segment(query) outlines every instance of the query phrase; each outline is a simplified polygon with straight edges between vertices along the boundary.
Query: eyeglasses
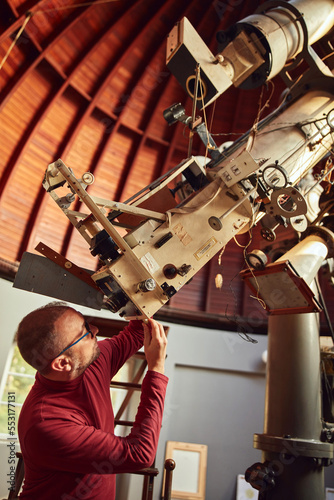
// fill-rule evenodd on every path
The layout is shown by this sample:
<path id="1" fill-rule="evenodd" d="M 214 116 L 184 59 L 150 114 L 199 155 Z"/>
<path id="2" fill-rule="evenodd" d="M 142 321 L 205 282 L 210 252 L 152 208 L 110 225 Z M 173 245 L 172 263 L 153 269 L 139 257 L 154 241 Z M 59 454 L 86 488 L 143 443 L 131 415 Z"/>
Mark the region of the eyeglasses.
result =
<path id="1" fill-rule="evenodd" d="M 94 334 L 93 333 L 90 329 L 89 324 L 86 320 L 84 324 L 86 331 L 86 333 L 73 343 L 68 346 L 64 349 L 56 356 L 52 359 L 55 359 L 62 354 L 67 350 L 72 347 L 89 334 L 91 334 L 92 338 L 94 338 Z"/>

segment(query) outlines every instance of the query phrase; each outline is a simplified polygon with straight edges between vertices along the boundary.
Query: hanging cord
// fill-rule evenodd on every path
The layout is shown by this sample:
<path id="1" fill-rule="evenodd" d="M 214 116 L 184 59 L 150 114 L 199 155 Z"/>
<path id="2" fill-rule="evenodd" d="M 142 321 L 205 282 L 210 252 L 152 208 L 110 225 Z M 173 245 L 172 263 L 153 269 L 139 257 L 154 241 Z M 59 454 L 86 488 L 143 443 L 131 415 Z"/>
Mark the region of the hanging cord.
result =
<path id="1" fill-rule="evenodd" d="M 99 0 L 93 1 L 85 2 L 77 4 L 60 6 L 55 8 L 43 9 L 37 10 L 33 12 L 27 10 L 26 17 L 21 27 L 17 33 L 14 39 L 0 63 L 0 70 L 2 69 L 5 63 L 16 44 L 17 44 L 18 40 L 25 29 L 29 21 L 32 17 L 34 15 L 42 13 L 47 13 L 53 11 L 59 11 L 69 9 L 73 9 L 87 6 L 103 4 L 107 3 L 111 3 L 120 0 Z"/>
<path id="2" fill-rule="evenodd" d="M 200 65 L 201 64 L 197 63 L 195 71 L 195 83 L 193 99 L 192 112 L 192 125 L 195 121 L 196 115 L 196 105 L 198 93 L 198 89 L 199 83 L 201 86 L 200 69 Z M 190 130 L 189 138 L 188 151 L 188 159 L 191 155 L 194 134 L 193 130 Z M 202 91 L 202 85 L 201 87 L 201 93 Z"/>
<path id="3" fill-rule="evenodd" d="M 323 306 L 323 310 L 330 332 L 333 341 L 334 343 L 334 332 L 333 327 L 331 323 L 329 315 L 326 304 L 325 303 L 323 295 L 319 284 L 318 277 L 315 277 L 315 282 L 320 301 L 322 306 Z"/>
<path id="4" fill-rule="evenodd" d="M 262 308 L 266 310 L 266 306 L 265 302 L 259 295 L 260 291 L 260 287 L 257 279 L 254 273 L 252 268 L 249 264 L 246 258 L 246 252 L 253 239 L 252 231 L 250 228 L 249 232 L 250 236 L 249 242 L 244 246 L 242 245 L 237 241 L 235 236 L 234 235 L 234 240 L 237 245 L 242 248 L 243 248 L 243 252 L 244 260 L 255 282 L 256 286 L 256 296 L 250 294 L 250 297 L 258 301 Z"/>
<path id="5" fill-rule="evenodd" d="M 209 132 L 211 133 L 211 137 L 213 135 L 210 131 L 212 130 L 213 125 L 213 121 L 216 109 L 216 105 L 217 101 L 216 99 L 213 104 L 211 117 L 210 120 Z"/>
<path id="6" fill-rule="evenodd" d="M 87 6 L 103 4 L 110 3 L 117 1 L 121 1 L 119 0 L 98 0 L 96 1 L 92 0 L 94 1 L 85 2 L 76 4 L 68 5 L 46 9 L 42 9 L 35 11 L 35 15 L 37 13 L 45 13 L 53 11 L 59 11 L 69 9 L 73 9 Z"/>
<path id="7" fill-rule="evenodd" d="M 241 248 L 243 248 L 243 253 L 245 261 L 251 272 L 254 278 L 257 285 L 257 296 L 255 297 L 251 295 L 251 297 L 256 299 L 261 305 L 265 310 L 265 304 L 263 300 L 259 297 L 259 285 L 256 278 L 245 257 L 247 249 L 251 243 L 253 238 L 252 227 L 254 222 L 255 212 L 254 210 L 252 216 L 251 226 L 248 232 L 250 236 L 249 240 L 246 245 L 241 245 L 237 240 L 235 236 L 233 237 L 236 244 Z M 253 339 L 246 331 L 245 328 L 237 319 L 236 313 L 233 318 L 229 318 L 227 314 L 228 306 L 227 303 L 225 311 L 225 316 L 228 320 L 233 321 L 238 325 L 241 331 L 237 333 L 242 339 L 248 342 L 253 343 L 258 343 L 257 339 Z M 229 284 L 229 287 L 234 299 L 235 304 L 237 304 L 237 298 L 232 287 L 232 283 L 235 278 L 239 273 L 239 271 L 232 279 Z M 217 287 L 217 282 L 222 285 L 223 281 L 223 277 L 221 275 L 217 274 L 215 279 Z M 218 264 L 221 265 L 221 259 L 226 246 L 224 246 L 218 257 Z"/>
<path id="8" fill-rule="evenodd" d="M 217 100 L 215 100 L 213 104 L 211 117 L 210 120 L 210 124 L 207 128 L 206 115 L 204 108 L 203 109 L 203 114 L 205 121 L 207 133 L 207 144 L 205 152 L 205 164 L 206 166 L 206 161 L 208 154 L 208 149 L 211 148 L 211 147 L 209 139 L 209 135 L 213 136 L 212 135 L 210 131 L 212 130 L 214 114 L 215 114 L 216 104 Z M 204 106 L 204 101 L 203 104 Z"/>
<path id="9" fill-rule="evenodd" d="M 326 61 L 325 60 L 333 55 L 334 55 L 334 51 L 332 51 L 332 52 L 328 54 L 321 59 L 322 61 Z"/>
<path id="10" fill-rule="evenodd" d="M 327 372 L 327 364 L 324 359 L 321 359 L 321 364 L 323 379 L 324 392 L 326 395 L 328 400 L 328 404 L 331 409 L 333 402 L 333 391 Z M 333 366 L 333 362 L 331 359 L 331 369 Z M 322 418 L 323 423 L 326 421 Z M 331 410 L 331 414 L 332 416 L 332 412 Z"/>
<path id="11" fill-rule="evenodd" d="M 253 271 L 246 258 L 246 253 L 247 249 L 250 245 L 252 243 L 253 237 L 253 228 L 255 217 L 255 210 L 253 210 L 251 223 L 250 226 L 249 233 L 250 237 L 248 242 L 245 246 L 240 244 L 237 240 L 235 235 L 234 237 L 233 237 L 236 244 L 241 248 L 243 248 L 243 252 L 244 260 L 248 268 L 251 273 L 256 285 L 256 296 L 252 295 L 250 295 L 250 297 L 256 299 L 262 307 L 262 308 L 266 310 L 266 305 L 264 300 L 259 296 L 260 288 L 258 281 Z M 257 183 L 255 187 L 256 190 L 257 188 L 258 183 L 258 179 L 257 178 Z"/>
<path id="12" fill-rule="evenodd" d="M 215 285 L 217 289 L 221 290 L 223 285 L 223 277 L 222 273 L 217 273 L 215 277 Z M 221 262 L 223 253 L 224 253 L 226 247 L 225 244 L 219 254 L 218 259 L 218 264 L 221 268 L 222 265 Z"/>
<path id="13" fill-rule="evenodd" d="M 255 299 L 261 304 L 262 308 L 266 310 L 266 305 L 264 300 L 259 296 L 260 288 L 258 281 L 251 267 L 248 263 L 246 257 L 246 252 L 248 248 L 252 242 L 253 238 L 253 231 L 252 231 L 254 223 L 255 217 L 255 213 L 256 211 L 253 205 L 252 218 L 250 224 L 249 234 L 250 236 L 249 240 L 246 245 L 243 245 L 238 242 L 235 235 L 233 238 L 236 244 L 241 248 L 243 248 L 243 254 L 244 260 L 255 281 L 257 290 L 256 296 L 250 294 L 250 297 Z M 221 273 L 217 273 L 215 277 L 215 282 L 216 288 L 221 290 L 223 285 L 223 276 Z M 218 265 L 221 266 L 222 256 L 225 250 L 225 245 L 218 256 Z M 229 286 L 231 291 L 235 299 L 235 302 L 237 302 L 234 292 L 230 284 Z M 226 317 L 227 312 L 225 312 Z"/>
<path id="14" fill-rule="evenodd" d="M 269 81 L 272 87 L 271 92 L 268 98 L 264 104 L 265 105 L 262 105 L 262 101 L 264 92 L 265 85 L 262 85 L 261 91 L 258 104 L 258 111 L 257 115 L 250 132 L 246 147 L 246 151 L 250 152 L 254 144 L 255 137 L 258 131 L 257 127 L 260 120 L 261 115 L 264 109 L 268 107 L 271 99 L 273 95 L 275 87 L 274 83 L 271 81 Z"/>
<path id="15" fill-rule="evenodd" d="M 262 94 L 261 94 L 259 102 L 259 109 L 256 121 L 256 127 L 260 119 L 261 115 L 265 108 L 269 107 L 270 102 L 273 96 L 274 90 L 275 90 L 275 86 L 272 80 L 268 81 L 268 82 L 272 87 L 271 92 L 269 96 L 263 106 L 261 108 L 260 106 L 262 99 Z"/>
<path id="16" fill-rule="evenodd" d="M 326 194 L 328 195 L 331 189 L 333 183 L 332 179 L 333 169 L 334 168 L 333 161 L 333 156 L 330 156 L 327 160 L 326 162 L 325 169 L 326 176 L 324 180 L 327 184 L 325 191 Z"/>
<path id="17" fill-rule="evenodd" d="M 234 317 L 230 317 L 227 315 L 228 305 L 227 303 L 225 311 L 225 318 L 232 322 L 236 322 L 234 323 L 239 326 L 240 331 L 237 332 L 238 334 L 242 339 L 246 341 L 255 344 L 259 342 L 257 340 L 252 338 L 246 331 L 245 327 L 238 321 L 237 316 L 234 312 Z M 229 287 L 234 299 L 235 305 L 237 304 L 237 298 L 235 293 L 232 287 L 232 283 L 234 279 L 238 276 L 239 272 L 235 274 L 235 275 L 232 279 L 229 284 Z"/>
<path id="18" fill-rule="evenodd" d="M 212 126 L 215 109 L 216 103 L 216 101 L 214 102 L 213 111 L 212 113 L 210 127 L 208 127 L 208 123 L 206 115 L 205 107 L 204 102 L 204 92 L 203 94 L 204 87 L 200 75 L 199 76 L 199 83 L 201 87 L 201 94 L 202 106 L 203 116 L 205 127 L 207 137 L 207 141 L 205 155 L 205 161 L 207 157 L 209 148 L 210 149 L 216 149 L 210 143 L 210 135 L 209 137 L 210 132 L 209 132 Z"/>
<path id="19" fill-rule="evenodd" d="M 333 400 L 333 393 L 331 385 L 328 378 L 326 368 L 326 364 L 323 358 L 321 361 L 325 392 L 327 396 L 330 408 L 332 406 Z M 316 277 L 315 282 L 319 298 L 324 311 L 325 317 L 330 330 L 331 336 L 334 343 L 334 335 L 333 328 L 331 323 L 326 305 L 324 301 L 323 295 L 320 288 L 318 277 Z"/>
<path id="20" fill-rule="evenodd" d="M 209 135 L 207 126 L 207 122 L 206 113 L 204 105 L 204 97 L 203 93 L 204 87 L 203 88 L 201 77 L 200 79 L 201 91 L 202 109 L 205 128 L 207 135 L 207 142 L 205 152 L 205 162 L 204 162 L 206 165 L 206 160 L 208 156 L 209 142 Z"/>
<path id="21" fill-rule="evenodd" d="M 28 12 L 25 20 L 20 29 L 17 33 L 13 41 L 7 51 L 0 64 L 0 70 L 1 70 L 5 63 L 11 52 L 15 46 L 19 38 L 23 32 L 25 28 L 32 16 L 33 15 L 32 12 Z"/>

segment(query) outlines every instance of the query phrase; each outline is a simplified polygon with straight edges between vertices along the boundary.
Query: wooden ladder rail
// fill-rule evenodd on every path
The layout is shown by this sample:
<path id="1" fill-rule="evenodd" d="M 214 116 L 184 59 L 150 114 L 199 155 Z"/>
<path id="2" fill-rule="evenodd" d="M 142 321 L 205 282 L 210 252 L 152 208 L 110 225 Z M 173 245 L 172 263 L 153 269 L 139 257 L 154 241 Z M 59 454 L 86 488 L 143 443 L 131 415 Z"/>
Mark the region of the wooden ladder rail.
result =
<path id="1" fill-rule="evenodd" d="M 153 467 L 144 469 L 131 473 L 144 475 L 144 483 L 142 493 L 142 500 L 152 500 L 153 496 L 153 481 L 160 471 Z M 24 460 L 21 452 L 17 452 L 16 455 L 18 459 L 15 475 L 15 488 L 9 491 L 7 500 L 18 500 L 18 497 L 24 477 Z M 163 500 L 171 500 L 172 482 L 172 476 L 175 466 L 175 462 L 171 459 L 166 459 L 164 466 L 165 470 L 164 489 L 164 495 Z"/>

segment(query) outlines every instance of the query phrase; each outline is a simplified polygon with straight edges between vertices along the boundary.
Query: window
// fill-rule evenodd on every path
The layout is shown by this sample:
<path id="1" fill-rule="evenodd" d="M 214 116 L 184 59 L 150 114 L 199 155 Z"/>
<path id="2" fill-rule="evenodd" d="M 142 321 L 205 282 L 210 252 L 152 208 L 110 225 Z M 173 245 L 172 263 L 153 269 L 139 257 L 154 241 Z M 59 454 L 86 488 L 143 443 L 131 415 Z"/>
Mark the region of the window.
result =
<path id="1" fill-rule="evenodd" d="M 17 435 L 17 425 L 20 411 L 24 401 L 34 382 L 36 371 L 23 360 L 16 345 L 15 345 L 10 353 L 11 359 L 10 367 L 7 376 L 3 391 L 1 395 L 0 408 L 0 434 L 9 434 L 9 425 L 11 430 L 10 435 L 13 436 L 11 426 L 15 423 L 15 429 L 14 434 Z M 8 419 L 10 416 L 15 418 Z"/>

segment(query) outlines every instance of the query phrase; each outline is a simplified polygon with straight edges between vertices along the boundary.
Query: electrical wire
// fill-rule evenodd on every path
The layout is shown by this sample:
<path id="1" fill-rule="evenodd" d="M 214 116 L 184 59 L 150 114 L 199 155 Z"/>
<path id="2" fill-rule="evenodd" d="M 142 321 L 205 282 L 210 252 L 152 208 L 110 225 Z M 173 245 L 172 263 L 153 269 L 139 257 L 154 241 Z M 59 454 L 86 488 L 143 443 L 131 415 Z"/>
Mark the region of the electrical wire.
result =
<path id="1" fill-rule="evenodd" d="M 26 17 L 21 27 L 17 33 L 14 39 L 0 63 L 0 70 L 2 69 L 5 63 L 26 27 L 31 18 L 37 14 L 46 13 L 54 11 L 58 11 L 77 8 L 82 7 L 94 5 L 94 6 L 102 4 L 110 3 L 121 0 L 92 0 L 94 1 L 85 2 L 77 4 L 67 5 L 46 9 L 40 9 L 33 12 L 29 11 L 26 12 Z"/>
<path id="2" fill-rule="evenodd" d="M 323 377 L 324 381 L 324 386 L 326 395 L 327 395 L 329 406 L 331 409 L 333 402 L 333 392 L 332 387 L 330 383 L 329 379 L 327 375 L 326 368 L 326 364 L 323 358 L 321 361 Z M 332 409 L 331 412 L 331 416 L 333 417 L 332 413 Z M 332 361 L 332 365 L 333 367 L 333 363 Z"/>
<path id="3" fill-rule="evenodd" d="M 275 87 L 274 83 L 271 81 L 269 81 L 272 87 L 271 93 L 270 94 L 264 105 L 262 105 L 262 101 L 265 85 L 262 85 L 261 91 L 258 104 L 258 111 L 252 127 L 250 131 L 250 132 L 246 147 L 246 151 L 250 152 L 254 144 L 255 138 L 257 134 L 258 129 L 257 128 L 260 121 L 260 117 L 264 109 L 268 107 L 271 99 L 273 95 Z"/>
<path id="4" fill-rule="evenodd" d="M 234 316 L 228 316 L 227 313 L 229 304 L 226 304 L 225 313 L 224 315 L 227 320 L 235 323 L 241 331 L 237 332 L 240 337 L 244 340 L 251 343 L 255 344 L 259 342 L 255 339 L 254 339 L 247 333 L 245 328 L 237 318 L 237 316 L 234 312 Z M 238 303 L 236 295 L 232 287 L 232 283 L 235 278 L 239 275 L 239 272 L 237 272 L 234 277 L 230 280 L 229 287 L 230 290 L 234 299 L 235 307 L 236 308 L 237 303 Z"/>
<path id="5" fill-rule="evenodd" d="M 95 0 L 76 4 L 68 5 L 46 9 L 42 9 L 38 10 L 35 11 L 34 14 L 41 13 L 45 13 L 55 11 L 59 11 L 69 9 L 73 9 L 87 6 L 103 4 L 116 2 L 121 0 L 99 0 L 93 1 Z"/>
<path id="6" fill-rule="evenodd" d="M 254 204 L 253 207 L 252 219 L 250 223 L 249 235 L 250 235 L 249 241 L 244 246 L 237 241 L 236 236 L 233 237 L 235 242 L 239 247 L 243 248 L 243 252 L 244 260 L 249 268 L 257 284 L 258 290 L 257 297 L 251 296 L 253 298 L 257 299 L 264 309 L 266 309 L 265 303 L 259 296 L 259 285 L 255 276 L 247 261 L 246 256 L 246 252 L 253 239 L 253 234 L 252 230 L 255 219 L 256 208 Z M 227 303 L 225 311 L 225 317 L 230 321 L 234 321 L 239 327 L 242 331 L 237 334 L 246 341 L 252 343 L 257 343 L 257 340 L 253 339 L 246 331 L 244 327 L 238 320 L 236 314 L 232 317 L 227 315 L 228 307 Z M 229 281 L 229 288 L 231 292 L 234 299 L 235 309 L 238 302 L 236 295 L 232 287 L 232 283 L 235 278 L 239 275 L 240 271 L 238 271 L 233 278 Z M 218 257 L 218 264 L 221 265 L 221 261 L 225 246 L 224 246 Z"/>
<path id="7" fill-rule="evenodd" d="M 321 290 L 319 282 L 318 277 L 315 278 L 315 283 L 317 291 L 323 310 L 330 332 L 333 341 L 334 343 L 334 330 L 332 325 L 330 319 L 327 307 L 325 302 L 324 297 Z"/>
<path id="8" fill-rule="evenodd" d="M 251 273 L 256 285 L 256 296 L 250 294 L 250 297 L 253 298 L 258 301 L 262 308 L 266 310 L 266 306 L 265 302 L 260 296 L 260 286 L 256 277 L 253 270 L 249 264 L 246 257 L 247 248 L 249 247 L 252 242 L 253 238 L 253 227 L 255 220 L 255 211 L 253 211 L 252 219 L 250 227 L 249 232 L 250 237 L 248 242 L 246 245 L 242 245 L 237 241 L 236 236 L 234 236 L 234 240 L 237 245 L 242 248 L 243 248 L 243 254 L 244 260 L 248 268 Z"/>
<path id="9" fill-rule="evenodd" d="M 27 25 L 33 14 L 31 12 L 27 14 L 26 18 L 21 27 L 17 33 L 13 41 L 9 47 L 5 55 L 0 63 L 0 70 L 1 70 L 5 63 L 11 52 L 15 46 L 17 42 Z"/>

